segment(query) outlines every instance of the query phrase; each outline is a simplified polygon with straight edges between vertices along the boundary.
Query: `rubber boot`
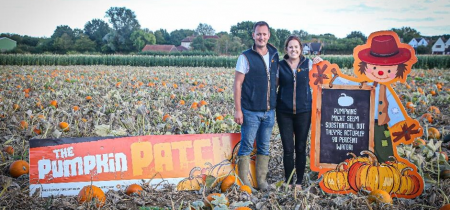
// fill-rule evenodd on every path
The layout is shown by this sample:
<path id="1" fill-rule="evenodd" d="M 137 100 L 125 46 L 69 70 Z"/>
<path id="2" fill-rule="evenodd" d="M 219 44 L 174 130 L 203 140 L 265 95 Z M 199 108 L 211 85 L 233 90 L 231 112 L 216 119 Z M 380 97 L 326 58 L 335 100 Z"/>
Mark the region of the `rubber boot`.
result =
<path id="1" fill-rule="evenodd" d="M 270 158 L 270 156 L 262 155 L 257 155 L 256 160 L 256 178 L 259 190 L 267 190 L 269 186 L 266 180 L 267 175 L 268 171 L 268 165 Z"/>
<path id="2" fill-rule="evenodd" d="M 240 179 L 242 180 L 243 184 L 248 186 L 252 187 L 252 186 L 248 178 L 250 162 L 250 156 L 238 156 L 238 174 Z"/>

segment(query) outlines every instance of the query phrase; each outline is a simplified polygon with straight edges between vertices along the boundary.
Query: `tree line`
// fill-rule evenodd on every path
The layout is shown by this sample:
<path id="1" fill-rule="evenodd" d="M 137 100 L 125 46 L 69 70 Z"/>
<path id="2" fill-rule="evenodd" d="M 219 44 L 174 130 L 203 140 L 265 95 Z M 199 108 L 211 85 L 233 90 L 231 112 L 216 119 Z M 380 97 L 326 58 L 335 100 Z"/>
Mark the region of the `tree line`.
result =
<path id="1" fill-rule="evenodd" d="M 124 7 L 112 7 L 104 14 L 109 23 L 99 19 L 94 19 L 86 23 L 83 29 L 73 29 L 66 25 L 58 25 L 50 38 L 40 37 L 33 37 L 26 35 L 10 34 L 2 33 L 0 37 L 7 37 L 17 42 L 17 47 L 9 53 L 28 53 L 77 54 L 81 53 L 90 54 L 135 54 L 140 52 L 145 45 L 172 45 L 179 46 L 184 38 L 191 36 L 195 37 L 191 45 L 193 51 L 212 53 L 219 55 L 236 55 L 248 48 L 254 43 L 251 34 L 254 21 L 244 21 L 230 27 L 230 32 L 220 32 L 216 33 L 212 26 L 201 22 L 196 29 L 178 29 L 169 33 L 165 28 L 154 31 L 141 27 L 134 12 Z M 284 40 L 291 34 L 299 36 L 304 43 L 315 42 L 323 43 L 322 54 L 351 54 L 355 47 L 366 42 L 367 36 L 359 31 L 353 31 L 344 38 L 338 38 L 330 33 L 315 35 L 302 30 L 290 31 L 286 29 L 278 29 L 270 28 L 271 36 L 269 42 L 283 52 Z M 409 27 L 392 28 L 406 44 L 413 38 L 422 37 L 419 31 Z M 432 42 L 426 47 L 419 47 L 416 52 L 423 54 L 431 53 Z M 434 42 L 440 36 L 424 37 Z M 203 38 L 203 35 L 208 36 L 216 35 L 218 39 Z M 448 39 L 450 34 L 441 35 Z"/>

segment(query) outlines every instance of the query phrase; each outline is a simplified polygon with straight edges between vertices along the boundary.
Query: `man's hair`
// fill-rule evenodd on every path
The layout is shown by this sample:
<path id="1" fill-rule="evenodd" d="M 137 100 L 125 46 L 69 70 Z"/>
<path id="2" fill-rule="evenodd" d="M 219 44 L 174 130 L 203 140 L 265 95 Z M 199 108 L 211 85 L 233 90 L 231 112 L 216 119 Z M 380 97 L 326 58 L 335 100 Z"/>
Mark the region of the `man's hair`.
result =
<path id="1" fill-rule="evenodd" d="M 256 27 L 259 26 L 267 26 L 267 27 L 269 30 L 270 33 L 270 28 L 267 22 L 263 21 L 259 21 L 255 23 L 253 27 L 253 31 L 251 32 L 255 32 Z"/>
<path id="2" fill-rule="evenodd" d="M 399 64 L 397 69 L 396 78 L 401 78 L 399 77 L 403 78 L 403 73 L 405 72 L 406 68 L 407 65 L 405 64 Z M 359 71 L 361 74 L 365 74 L 366 69 L 367 65 L 367 63 L 365 62 L 360 62 L 358 66 L 359 66 Z"/>

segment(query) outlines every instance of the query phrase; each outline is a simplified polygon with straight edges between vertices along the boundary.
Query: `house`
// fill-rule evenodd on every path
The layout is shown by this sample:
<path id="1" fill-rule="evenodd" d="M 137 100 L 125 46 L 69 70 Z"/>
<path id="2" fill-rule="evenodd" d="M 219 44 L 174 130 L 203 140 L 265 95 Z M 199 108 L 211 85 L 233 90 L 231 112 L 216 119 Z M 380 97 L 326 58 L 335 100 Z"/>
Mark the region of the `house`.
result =
<path id="1" fill-rule="evenodd" d="M 310 52 L 310 48 L 308 44 L 302 44 L 304 45 L 303 48 L 303 52 L 301 52 L 305 55 L 308 55 Z"/>
<path id="2" fill-rule="evenodd" d="M 309 43 L 310 51 L 311 54 L 314 55 L 320 55 L 322 51 L 322 43 L 315 42 L 313 43 Z"/>
<path id="3" fill-rule="evenodd" d="M 194 39 L 198 37 L 196 36 L 189 36 L 185 38 L 181 41 L 181 46 L 182 46 L 188 49 L 189 51 L 191 48 L 190 46 Z M 204 35 L 201 37 L 204 39 L 219 39 L 219 37 L 215 35 L 212 36 Z"/>
<path id="4" fill-rule="evenodd" d="M 449 48 L 450 46 L 450 39 L 448 39 L 445 43 L 445 48 Z"/>
<path id="5" fill-rule="evenodd" d="M 176 47 L 179 52 L 187 51 L 189 50 L 185 47 L 180 45 L 181 46 L 178 46 Z"/>
<path id="6" fill-rule="evenodd" d="M 169 52 L 167 53 L 174 52 L 178 52 L 178 48 L 173 45 L 146 45 L 142 50 L 142 52 L 148 51 L 159 52 Z"/>
<path id="7" fill-rule="evenodd" d="M 17 42 L 14 40 L 10 39 L 6 37 L 0 37 L 0 52 L 4 52 L 12 50 L 17 46 Z"/>
<path id="8" fill-rule="evenodd" d="M 444 38 L 439 38 L 434 44 L 432 47 L 432 54 L 444 54 L 445 48 L 445 43 L 443 39 Z"/>
<path id="9" fill-rule="evenodd" d="M 408 44 L 414 48 L 417 48 L 419 46 L 426 46 L 428 45 L 428 41 L 423 38 L 413 38 Z"/>

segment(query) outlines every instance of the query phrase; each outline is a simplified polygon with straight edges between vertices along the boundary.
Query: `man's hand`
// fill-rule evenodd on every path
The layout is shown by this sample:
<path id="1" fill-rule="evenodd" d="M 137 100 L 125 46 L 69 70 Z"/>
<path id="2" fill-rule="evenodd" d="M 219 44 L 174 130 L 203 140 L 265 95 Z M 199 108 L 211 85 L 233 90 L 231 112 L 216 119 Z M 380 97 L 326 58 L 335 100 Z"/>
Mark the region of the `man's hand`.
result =
<path id="1" fill-rule="evenodd" d="M 243 121 L 243 115 L 242 111 L 235 111 L 234 120 L 237 124 L 242 125 Z"/>

